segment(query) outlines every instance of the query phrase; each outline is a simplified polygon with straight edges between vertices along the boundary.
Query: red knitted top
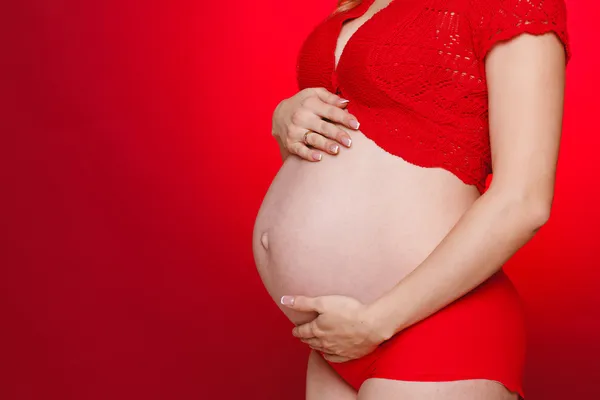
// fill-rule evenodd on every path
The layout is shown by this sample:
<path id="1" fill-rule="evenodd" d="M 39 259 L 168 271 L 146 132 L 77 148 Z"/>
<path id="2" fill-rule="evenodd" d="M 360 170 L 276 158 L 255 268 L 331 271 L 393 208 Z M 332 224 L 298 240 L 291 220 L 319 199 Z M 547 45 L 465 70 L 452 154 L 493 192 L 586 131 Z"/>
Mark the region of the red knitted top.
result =
<path id="1" fill-rule="evenodd" d="M 361 131 L 385 150 L 413 164 L 425 167 L 441 167 L 453 173 L 465 183 L 475 185 L 481 193 L 485 190 L 486 179 L 491 170 L 491 155 L 489 139 L 488 100 L 483 58 L 496 42 L 509 39 L 521 33 L 540 34 L 553 31 L 564 44 L 567 64 L 571 56 L 566 26 L 566 8 L 563 0 L 394 0 L 359 27 L 346 44 L 336 67 L 334 53 L 343 22 L 362 16 L 375 0 L 364 0 L 358 7 L 328 17 L 316 27 L 303 44 L 298 58 L 297 75 L 299 88 L 324 87 L 350 100 L 348 109 L 361 123 Z"/>

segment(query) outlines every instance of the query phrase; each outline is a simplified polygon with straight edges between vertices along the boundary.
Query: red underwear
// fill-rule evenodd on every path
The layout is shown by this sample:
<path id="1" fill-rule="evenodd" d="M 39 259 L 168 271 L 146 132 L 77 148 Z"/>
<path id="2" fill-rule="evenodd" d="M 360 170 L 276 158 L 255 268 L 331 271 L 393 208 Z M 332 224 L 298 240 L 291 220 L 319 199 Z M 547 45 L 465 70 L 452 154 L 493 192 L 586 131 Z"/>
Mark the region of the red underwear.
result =
<path id="1" fill-rule="evenodd" d="M 485 379 L 499 382 L 509 390 L 518 393 L 523 399 L 522 377 L 524 368 L 526 335 L 522 307 L 518 293 L 504 272 L 500 271 L 474 290 L 427 318 L 401 332 L 382 344 L 373 352 L 364 357 L 343 363 L 329 363 L 345 381 L 357 390 L 368 378 L 382 378 L 406 381 L 450 381 L 470 379 Z"/>

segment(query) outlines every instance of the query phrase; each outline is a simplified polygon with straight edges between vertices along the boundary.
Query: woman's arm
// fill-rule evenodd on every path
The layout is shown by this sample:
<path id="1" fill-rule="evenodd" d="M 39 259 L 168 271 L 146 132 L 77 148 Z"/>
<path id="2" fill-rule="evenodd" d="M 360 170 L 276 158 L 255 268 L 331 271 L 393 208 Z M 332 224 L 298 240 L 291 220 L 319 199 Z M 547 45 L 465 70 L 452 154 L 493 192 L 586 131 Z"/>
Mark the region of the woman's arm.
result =
<path id="1" fill-rule="evenodd" d="M 386 338 L 425 318 L 473 289 L 500 269 L 513 254 L 533 237 L 537 231 L 549 219 L 554 190 L 555 175 L 562 125 L 565 73 L 565 56 L 563 46 L 553 33 L 541 35 L 522 35 L 509 42 L 499 44 L 486 56 L 486 77 L 488 82 L 490 135 L 494 176 L 489 188 L 470 208 L 426 259 L 390 291 L 369 306 L 369 317 L 378 325 L 382 336 Z"/>
<path id="2" fill-rule="evenodd" d="M 341 362 L 364 356 L 375 349 L 377 345 L 400 331 L 429 316 L 476 287 L 499 270 L 514 253 L 532 238 L 537 231 L 549 218 L 554 189 L 555 175 L 562 125 L 565 72 L 565 51 L 559 40 L 551 33 L 536 36 L 527 34 L 495 46 L 485 58 L 489 100 L 490 136 L 494 176 L 490 187 L 463 215 L 447 235 L 420 265 L 375 302 L 365 305 L 351 297 L 335 295 L 315 297 L 297 296 L 282 296 L 281 304 L 302 311 L 317 311 L 318 317 L 293 329 L 293 334 L 314 349 L 321 351 L 326 359 L 333 362 Z"/>

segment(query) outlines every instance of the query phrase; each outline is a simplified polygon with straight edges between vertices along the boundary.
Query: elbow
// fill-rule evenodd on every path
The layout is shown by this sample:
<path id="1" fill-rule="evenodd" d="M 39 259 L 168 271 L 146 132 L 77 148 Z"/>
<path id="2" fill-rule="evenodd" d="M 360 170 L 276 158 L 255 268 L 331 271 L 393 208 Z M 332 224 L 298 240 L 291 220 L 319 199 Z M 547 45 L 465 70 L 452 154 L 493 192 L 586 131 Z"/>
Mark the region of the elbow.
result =
<path id="1" fill-rule="evenodd" d="M 550 220 L 552 204 L 553 199 L 553 195 L 543 195 L 527 190 L 516 190 L 513 187 L 512 190 L 504 190 L 500 191 L 501 195 L 497 196 L 500 200 L 501 208 L 506 216 L 511 215 L 515 217 L 524 228 L 536 232 Z"/>
<path id="2" fill-rule="evenodd" d="M 550 217 L 551 205 L 549 202 L 524 198 L 520 198 L 512 201 L 512 205 L 513 215 L 516 215 L 523 229 L 530 231 L 531 233 L 535 233 L 543 226 L 547 223 Z"/>
<path id="3" fill-rule="evenodd" d="M 547 223 L 550 218 L 551 208 L 551 202 L 538 201 L 536 202 L 531 201 L 523 205 L 523 208 L 528 215 L 527 220 L 531 226 L 531 227 L 535 233 L 543 226 Z"/>

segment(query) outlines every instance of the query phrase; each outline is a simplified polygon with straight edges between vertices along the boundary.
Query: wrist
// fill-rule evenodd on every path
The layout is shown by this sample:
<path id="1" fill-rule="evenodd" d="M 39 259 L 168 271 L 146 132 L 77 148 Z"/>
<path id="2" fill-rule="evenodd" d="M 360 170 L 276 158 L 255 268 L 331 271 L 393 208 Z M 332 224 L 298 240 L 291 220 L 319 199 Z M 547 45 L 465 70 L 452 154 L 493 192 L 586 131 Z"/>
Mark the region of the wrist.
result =
<path id="1" fill-rule="evenodd" d="M 399 331 L 398 327 L 402 325 L 397 320 L 399 315 L 395 315 L 393 308 L 389 307 L 385 298 L 380 298 L 367 306 L 367 318 L 370 320 L 374 336 L 378 338 L 382 342 L 389 339 Z"/>

